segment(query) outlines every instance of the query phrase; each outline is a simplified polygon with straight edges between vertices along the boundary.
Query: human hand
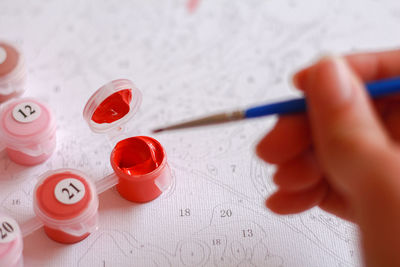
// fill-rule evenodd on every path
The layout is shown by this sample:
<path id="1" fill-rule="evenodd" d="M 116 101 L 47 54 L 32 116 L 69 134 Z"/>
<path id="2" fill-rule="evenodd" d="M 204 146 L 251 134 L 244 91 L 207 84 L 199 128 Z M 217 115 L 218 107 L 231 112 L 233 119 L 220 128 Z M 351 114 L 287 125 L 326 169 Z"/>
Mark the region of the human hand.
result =
<path id="1" fill-rule="evenodd" d="M 334 57 L 325 57 L 315 64 L 301 71 L 294 76 L 294 84 L 305 93 L 308 105 L 308 113 L 281 117 L 273 129 L 261 140 L 256 149 L 259 157 L 266 161 L 277 165 L 274 181 L 278 187 L 277 191 L 266 200 L 267 207 L 278 214 L 288 214 L 301 212 L 317 205 L 324 210 L 358 224 L 361 231 L 367 265 L 392 266 L 400 266 L 400 200 L 400 96 L 389 97 L 371 102 L 362 83 L 400 75 L 400 50 L 387 52 L 351 55 L 344 58 Z"/>

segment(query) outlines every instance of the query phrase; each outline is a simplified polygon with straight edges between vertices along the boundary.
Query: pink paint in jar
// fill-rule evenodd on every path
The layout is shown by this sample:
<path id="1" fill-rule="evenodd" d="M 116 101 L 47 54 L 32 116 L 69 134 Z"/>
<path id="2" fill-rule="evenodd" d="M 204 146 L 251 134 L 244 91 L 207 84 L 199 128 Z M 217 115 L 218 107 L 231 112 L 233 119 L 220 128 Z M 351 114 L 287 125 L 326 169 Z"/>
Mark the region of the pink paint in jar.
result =
<path id="1" fill-rule="evenodd" d="M 19 227 L 16 221 L 12 218 L 4 214 L 0 214 L 0 266 L 15 267 L 23 267 L 23 258 L 22 254 L 23 248 L 23 244 L 22 235 Z"/>
<path id="2" fill-rule="evenodd" d="M 20 95 L 26 90 L 26 69 L 23 57 L 19 50 L 14 46 L 10 44 L 0 41 L 0 102 L 3 102 Z"/>
<path id="3" fill-rule="evenodd" d="M 41 102 L 33 98 L 20 98 L 9 102 L 2 106 L 0 112 L 0 147 L 5 148 L 10 159 L 19 164 L 24 165 L 35 165 L 43 162 L 48 159 L 55 150 L 56 142 L 56 124 L 54 116 L 48 106 Z"/>

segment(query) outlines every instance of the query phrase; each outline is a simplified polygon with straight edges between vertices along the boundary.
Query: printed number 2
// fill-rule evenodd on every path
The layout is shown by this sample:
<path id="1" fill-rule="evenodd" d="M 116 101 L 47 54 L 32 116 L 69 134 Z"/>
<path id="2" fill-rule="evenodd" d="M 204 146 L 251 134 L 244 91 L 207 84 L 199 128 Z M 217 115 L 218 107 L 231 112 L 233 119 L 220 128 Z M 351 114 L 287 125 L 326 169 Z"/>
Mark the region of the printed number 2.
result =
<path id="1" fill-rule="evenodd" d="M 6 222 L 2 222 L 2 224 L 0 226 L 0 235 L 1 239 L 5 239 L 8 235 L 8 233 L 12 233 L 14 230 L 14 229 L 10 223 Z"/>
<path id="2" fill-rule="evenodd" d="M 69 199 L 72 199 L 75 195 L 73 192 L 72 194 L 68 188 L 64 188 L 60 191 L 65 192 L 68 194 Z M 79 193 L 80 191 L 72 182 L 68 185 L 71 187 L 77 192 L 75 193 Z"/>
<path id="3" fill-rule="evenodd" d="M 18 112 L 22 114 L 24 118 L 26 118 L 31 115 L 35 113 L 36 112 L 30 105 L 26 105 L 24 106 L 25 112 L 21 110 L 20 108 L 18 111 Z M 30 113 L 28 115 L 24 112 Z"/>

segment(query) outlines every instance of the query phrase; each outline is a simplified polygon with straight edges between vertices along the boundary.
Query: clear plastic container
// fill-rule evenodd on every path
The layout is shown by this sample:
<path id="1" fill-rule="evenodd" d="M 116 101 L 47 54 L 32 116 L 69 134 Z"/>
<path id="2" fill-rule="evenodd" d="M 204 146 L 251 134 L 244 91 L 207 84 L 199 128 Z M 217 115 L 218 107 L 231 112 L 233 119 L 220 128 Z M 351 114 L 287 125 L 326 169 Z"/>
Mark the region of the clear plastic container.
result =
<path id="1" fill-rule="evenodd" d="M 50 238 L 58 242 L 68 244 L 75 243 L 81 241 L 98 228 L 98 198 L 95 186 L 85 174 L 79 171 L 71 169 L 58 169 L 60 170 L 50 171 L 41 176 L 34 190 L 34 202 L 33 207 L 38 220 L 42 222 L 46 233 Z"/>
<path id="2" fill-rule="evenodd" d="M 133 202 L 147 202 L 156 198 L 171 185 L 171 175 L 164 149 L 158 141 L 150 137 L 144 136 L 137 136 L 125 139 L 117 143 L 112 152 L 110 157 L 111 165 L 114 171 L 119 178 L 119 181 L 116 187 L 118 191 L 124 198 Z"/>
<path id="3" fill-rule="evenodd" d="M 16 221 L 12 218 L 4 214 L 0 214 L 0 266 L 9 267 L 23 267 L 23 258 L 22 254 L 23 248 L 23 244 L 22 235 L 19 227 Z"/>
<path id="4" fill-rule="evenodd" d="M 35 165 L 43 162 L 49 158 L 55 150 L 56 144 L 56 123 L 53 114 L 47 105 L 33 98 L 21 98 L 10 101 L 2 106 L 0 112 L 0 148 L 6 148 L 9 157 L 15 162 L 22 165 Z"/>
<path id="5" fill-rule="evenodd" d="M 136 136 L 128 138 L 124 138 L 124 126 L 135 114 L 139 109 L 142 99 L 142 94 L 129 79 L 119 79 L 106 84 L 96 91 L 87 102 L 83 112 L 83 116 L 92 131 L 99 133 L 107 133 L 111 143 L 116 144 L 110 156 L 111 165 L 115 172 L 118 178 L 117 191 L 126 199 L 135 202 L 147 202 L 156 198 L 164 191 L 169 188 L 172 180 L 170 168 L 167 162 L 166 154 L 161 144 L 153 138 L 145 136 Z"/>
<path id="6" fill-rule="evenodd" d="M 20 95 L 26 90 L 26 69 L 24 60 L 22 55 L 18 49 L 14 46 L 10 44 L 0 41 L 0 102 L 3 102 Z"/>
<path id="7" fill-rule="evenodd" d="M 20 227 L 14 219 L 7 215 L 0 213 L 0 267 L 23 267 L 23 238 L 31 234 L 43 226 L 46 233 L 52 239 L 60 243 L 69 244 L 79 242 L 98 229 L 98 194 L 103 192 L 114 186 L 118 183 L 118 177 L 114 174 L 105 177 L 97 181 L 95 185 L 88 179 L 86 175 L 79 171 L 71 169 L 58 169 L 60 170 L 50 171 L 42 175 L 39 179 L 34 191 L 34 201 L 33 206 L 36 216 L 24 222 Z"/>

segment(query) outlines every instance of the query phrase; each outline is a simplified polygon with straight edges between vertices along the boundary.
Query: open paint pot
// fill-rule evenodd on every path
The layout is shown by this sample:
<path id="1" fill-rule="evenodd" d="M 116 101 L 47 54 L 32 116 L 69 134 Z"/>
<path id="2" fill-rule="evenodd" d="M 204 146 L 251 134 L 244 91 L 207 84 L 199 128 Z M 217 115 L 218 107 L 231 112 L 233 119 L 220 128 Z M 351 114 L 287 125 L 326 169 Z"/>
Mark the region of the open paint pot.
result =
<path id="1" fill-rule="evenodd" d="M 18 49 L 10 44 L 0 41 L 0 102 L 3 102 L 11 98 L 16 97 L 20 95 L 25 91 L 26 87 L 26 70 L 24 62 L 22 55 L 18 50 Z"/>
<path id="2" fill-rule="evenodd" d="M 15 267 L 23 267 L 23 255 L 22 257 L 23 246 L 22 235 L 19 227 L 16 221 L 12 218 L 6 215 L 0 213 L 0 266 Z"/>
<path id="3" fill-rule="evenodd" d="M 32 98 L 21 98 L 12 101 L 1 107 L 0 116 L 0 143 L 2 148 L 6 148 L 9 158 L 15 162 L 22 165 L 35 165 L 43 162 L 48 159 L 55 150 L 56 142 L 56 124 L 54 116 L 48 106 L 41 102 Z"/>
<path id="4" fill-rule="evenodd" d="M 87 103 L 84 109 L 83 115 L 92 131 L 99 133 L 107 133 L 112 142 L 117 142 L 110 156 L 111 165 L 118 177 L 118 182 L 116 187 L 121 196 L 130 201 L 135 202 L 147 202 L 156 198 L 171 185 L 171 172 L 167 160 L 165 151 L 160 143 L 153 138 L 145 136 L 136 136 L 128 138 L 122 138 L 122 131 L 124 124 L 130 120 L 140 107 L 142 97 L 141 93 L 130 80 L 124 79 L 119 79 L 111 82 L 103 86 L 94 93 Z"/>
<path id="5" fill-rule="evenodd" d="M 68 244 L 75 243 L 81 241 L 98 228 L 98 196 L 94 185 L 86 175 L 76 170 L 70 169 L 60 169 L 55 171 L 50 171 L 42 175 L 34 190 L 34 211 L 38 219 L 43 223 L 46 234 L 52 239 L 58 242 Z"/>

